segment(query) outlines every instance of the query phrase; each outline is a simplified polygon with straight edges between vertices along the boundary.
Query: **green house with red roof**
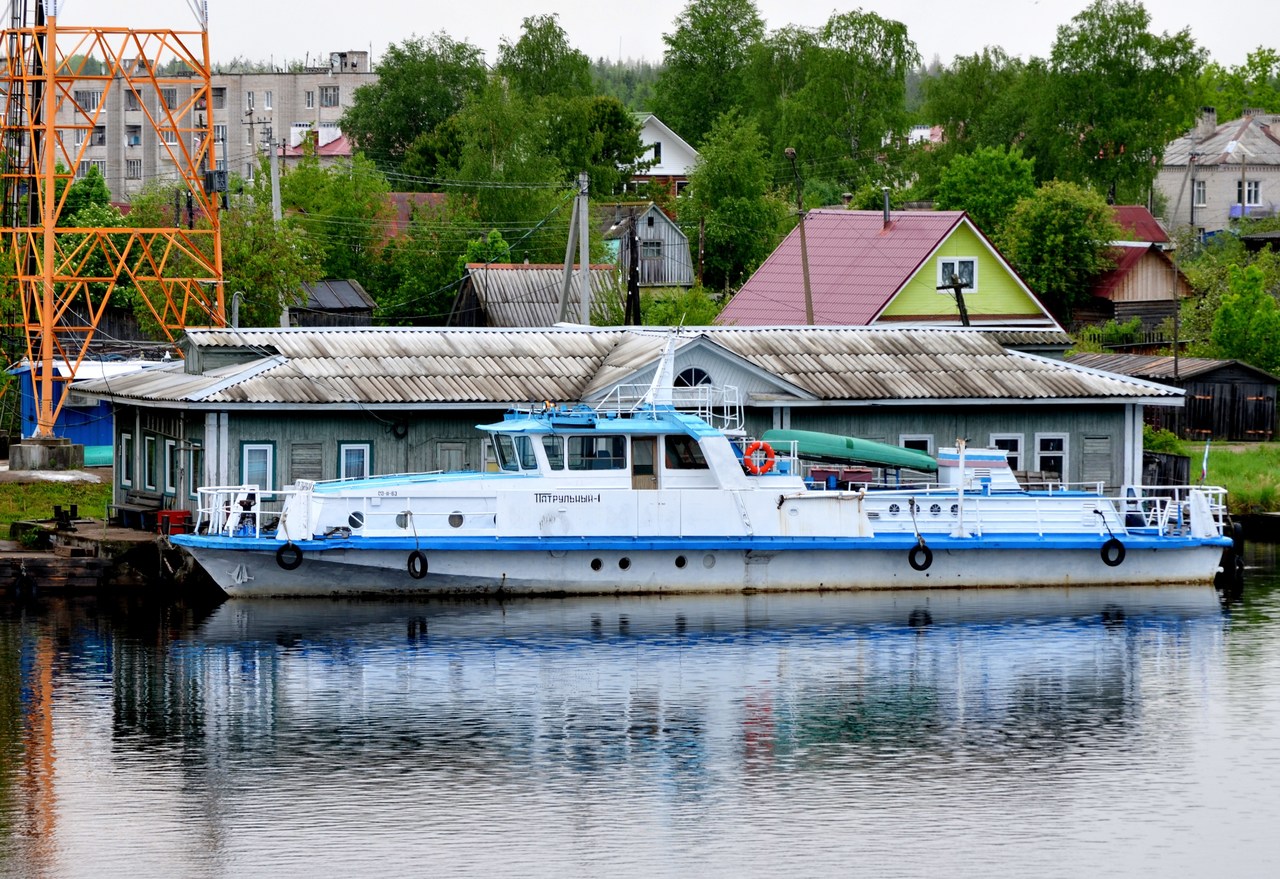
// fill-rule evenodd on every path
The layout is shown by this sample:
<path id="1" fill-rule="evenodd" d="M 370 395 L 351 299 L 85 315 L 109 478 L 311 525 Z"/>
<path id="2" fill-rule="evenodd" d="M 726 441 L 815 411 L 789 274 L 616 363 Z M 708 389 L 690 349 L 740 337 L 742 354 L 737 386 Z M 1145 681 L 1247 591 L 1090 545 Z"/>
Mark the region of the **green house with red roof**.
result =
<path id="1" fill-rule="evenodd" d="M 814 326 L 963 326 L 958 298 L 962 298 L 969 326 L 1061 330 L 1060 326 L 995 247 L 963 211 L 906 211 L 892 212 L 819 209 L 806 213 L 803 262 L 799 227 L 792 231 L 736 294 L 717 318 L 718 324 L 744 326 L 784 326 L 807 324 L 803 268 L 807 261 Z"/>

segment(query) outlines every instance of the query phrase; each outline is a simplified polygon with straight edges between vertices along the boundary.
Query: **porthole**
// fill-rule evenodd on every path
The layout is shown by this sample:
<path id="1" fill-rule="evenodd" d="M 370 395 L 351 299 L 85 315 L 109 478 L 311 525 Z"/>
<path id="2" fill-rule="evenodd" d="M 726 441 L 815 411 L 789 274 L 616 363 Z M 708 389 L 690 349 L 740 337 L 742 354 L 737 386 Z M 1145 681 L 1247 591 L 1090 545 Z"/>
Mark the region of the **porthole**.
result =
<path id="1" fill-rule="evenodd" d="M 888 511 L 891 516 L 897 516 L 900 512 L 900 508 L 898 504 L 894 503 L 889 505 Z"/>
<path id="2" fill-rule="evenodd" d="M 591 560 L 590 566 L 593 571 L 600 571 L 603 565 L 602 560 L 598 558 L 595 558 Z"/>
<path id="3" fill-rule="evenodd" d="M 716 561 L 714 554 L 705 554 L 702 561 L 704 568 L 709 569 L 714 568 Z"/>
<path id="4" fill-rule="evenodd" d="M 619 560 L 618 565 L 620 569 L 625 571 L 629 569 L 631 565 L 631 561 L 628 557 L 624 557 Z"/>
<path id="5" fill-rule="evenodd" d="M 454 528 L 459 528 L 463 525 L 464 517 L 460 511 L 453 511 L 448 517 L 448 524 Z"/>
<path id="6" fill-rule="evenodd" d="M 350 512 L 348 521 L 351 529 L 355 530 L 361 528 L 365 522 L 365 518 L 362 511 L 357 510 Z"/>
<path id="7" fill-rule="evenodd" d="M 930 514 L 934 516 L 940 515 L 941 511 L 941 505 L 935 503 L 930 506 Z"/>
<path id="8" fill-rule="evenodd" d="M 403 529 L 407 529 L 412 514 L 408 511 L 404 511 L 396 514 L 395 522 L 397 527 Z"/>
<path id="9" fill-rule="evenodd" d="M 680 555 L 675 558 L 675 565 L 678 569 L 682 569 L 686 567 L 687 561 L 685 556 Z"/>
<path id="10" fill-rule="evenodd" d="M 952 504 L 950 508 L 950 513 L 953 517 L 958 515 L 959 508 L 958 504 Z"/>

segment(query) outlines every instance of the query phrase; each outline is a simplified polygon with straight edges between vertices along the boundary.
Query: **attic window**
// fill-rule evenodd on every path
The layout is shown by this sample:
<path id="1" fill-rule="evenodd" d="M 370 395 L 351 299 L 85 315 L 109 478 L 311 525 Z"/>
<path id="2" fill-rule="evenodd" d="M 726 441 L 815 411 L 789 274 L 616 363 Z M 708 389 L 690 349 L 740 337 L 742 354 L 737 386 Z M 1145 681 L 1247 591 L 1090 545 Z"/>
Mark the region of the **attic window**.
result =
<path id="1" fill-rule="evenodd" d="M 682 370 L 676 377 L 674 383 L 674 387 L 695 387 L 713 384 L 711 377 L 705 370 L 695 366 Z"/>
<path id="2" fill-rule="evenodd" d="M 937 285 L 939 294 L 947 294 L 952 292 L 952 288 L 946 285 L 953 284 L 953 277 L 958 277 L 962 285 L 962 289 L 967 292 L 974 292 L 977 288 L 977 262 L 976 258 L 945 257 L 938 260 Z"/>
<path id="3" fill-rule="evenodd" d="M 661 142 L 655 142 L 653 145 L 653 160 L 655 164 L 661 164 L 662 160 L 662 146 Z"/>

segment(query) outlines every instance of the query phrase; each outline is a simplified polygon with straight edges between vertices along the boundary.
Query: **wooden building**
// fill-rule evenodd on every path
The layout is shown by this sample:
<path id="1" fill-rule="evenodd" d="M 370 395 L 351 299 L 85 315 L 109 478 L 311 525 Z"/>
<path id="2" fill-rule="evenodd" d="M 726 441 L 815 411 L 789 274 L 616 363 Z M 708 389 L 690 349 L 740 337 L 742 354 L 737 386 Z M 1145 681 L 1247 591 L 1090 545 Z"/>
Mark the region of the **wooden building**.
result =
<path id="1" fill-rule="evenodd" d="M 1277 388 L 1280 378 L 1236 360 L 1218 360 L 1182 357 L 1175 362 L 1173 357 L 1118 354 L 1077 354 L 1067 358 L 1075 365 L 1144 379 L 1184 389 L 1186 397 L 1182 406 L 1148 406 L 1144 412 L 1145 421 L 1155 427 L 1166 429 L 1185 439 L 1206 439 L 1232 441 L 1269 441 L 1275 437 Z"/>
<path id="2" fill-rule="evenodd" d="M 489 468 L 494 458 L 474 425 L 497 421 L 511 406 L 600 400 L 620 386 L 648 386 L 672 331 L 666 328 L 572 327 L 529 329 L 371 328 L 190 330 L 181 342 L 185 357 L 165 367 L 107 382 L 76 383 L 76 391 L 110 401 L 116 413 L 115 502 L 142 497 L 169 508 L 194 509 L 198 485 L 249 483 L 279 489 L 299 479 L 351 478 L 383 473 Z M 1142 473 L 1141 423 L 1144 405 L 1177 405 L 1181 391 L 1144 380 L 1115 376 L 1017 350 L 1020 345 L 1044 346 L 1046 333 L 932 329 L 803 328 L 685 328 L 677 338 L 677 384 L 738 388 L 744 406 L 747 432 L 758 436 L 769 428 L 811 429 L 868 438 L 934 453 L 959 438 L 1008 450 L 1014 469 L 1057 474 L 1065 482 L 1137 483 Z"/>
<path id="3" fill-rule="evenodd" d="M 687 236 L 671 218 L 652 202 L 602 204 L 595 212 L 597 227 L 613 261 L 625 276 L 632 264 L 631 252 L 633 245 L 638 247 L 639 286 L 643 288 L 666 287 L 689 288 L 695 283 L 695 271 Z"/>

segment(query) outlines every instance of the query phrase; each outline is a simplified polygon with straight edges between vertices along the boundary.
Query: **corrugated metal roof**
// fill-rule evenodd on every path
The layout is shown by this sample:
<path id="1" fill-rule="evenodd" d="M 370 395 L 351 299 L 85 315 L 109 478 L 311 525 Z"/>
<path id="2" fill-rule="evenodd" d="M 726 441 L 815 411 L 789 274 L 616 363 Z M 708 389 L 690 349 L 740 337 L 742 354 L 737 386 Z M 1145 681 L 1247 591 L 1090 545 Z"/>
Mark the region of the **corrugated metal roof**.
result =
<path id="1" fill-rule="evenodd" d="M 1246 165 L 1280 165 L 1280 125 L 1275 122 L 1275 115 L 1246 116 L 1217 125 L 1207 136 L 1200 136 L 1197 128 L 1167 145 L 1163 158 L 1164 166 L 1185 167 L 1194 152 L 1198 166 L 1230 165 L 1241 166 L 1241 154 Z"/>
<path id="2" fill-rule="evenodd" d="M 484 312 L 491 327 L 549 327 L 560 321 L 559 306 L 565 272 L 562 265 L 502 264 L 468 264 L 466 282 Z M 597 264 L 590 267 L 593 321 L 607 322 L 622 318 L 622 285 L 614 266 Z M 571 283 L 568 295 L 567 320 L 578 321 L 581 298 L 576 276 Z"/>
<path id="3" fill-rule="evenodd" d="M 594 397 L 651 365 L 660 355 L 667 334 L 655 328 L 558 328 L 527 330 L 408 328 L 333 328 L 315 329 L 190 330 L 186 341 L 194 353 L 233 349 L 259 355 L 248 362 L 189 376 L 181 363 L 107 381 L 83 383 L 76 388 L 118 399 L 197 404 L 202 409 L 229 405 L 392 405 L 401 407 L 518 402 L 533 400 L 571 401 Z M 1136 379 L 1110 375 L 1004 348 L 1005 335 L 979 330 L 786 327 L 762 329 L 704 328 L 682 331 L 681 344 L 713 345 L 780 379 L 778 394 L 788 396 L 784 382 L 823 400 L 864 401 L 998 399 L 1130 399 L 1178 397 L 1179 391 Z"/>
<path id="4" fill-rule="evenodd" d="M 1145 206 L 1137 205 L 1119 205 L 1112 208 L 1114 221 L 1123 229 L 1122 240 L 1155 243 L 1168 243 L 1170 240 L 1165 230 Z"/>
<path id="5" fill-rule="evenodd" d="M 936 249 L 966 218 L 962 211 L 893 211 L 886 227 L 882 211 L 809 210 L 805 224 L 807 259 L 815 325 L 868 326 Z M 722 325 L 753 326 L 805 325 L 806 317 L 799 226 L 791 232 L 729 302 L 716 321 Z M 1048 325 L 1053 321 L 1042 312 L 1033 318 Z"/>
<path id="6" fill-rule="evenodd" d="M 1187 357 L 1180 357 L 1176 360 L 1171 356 L 1138 355 L 1107 353 L 1072 354 L 1067 360 L 1072 364 L 1122 375 L 1134 376 L 1159 381 L 1185 380 L 1205 375 L 1226 367 L 1235 366 L 1275 381 L 1280 379 L 1262 370 L 1240 361 Z"/>
<path id="7" fill-rule="evenodd" d="M 371 311 L 376 308 L 376 303 L 356 280 L 327 279 L 311 284 L 304 284 L 303 289 L 308 295 L 306 307 L 310 309 L 337 310 L 343 311 L 358 310 L 366 310 Z"/>

